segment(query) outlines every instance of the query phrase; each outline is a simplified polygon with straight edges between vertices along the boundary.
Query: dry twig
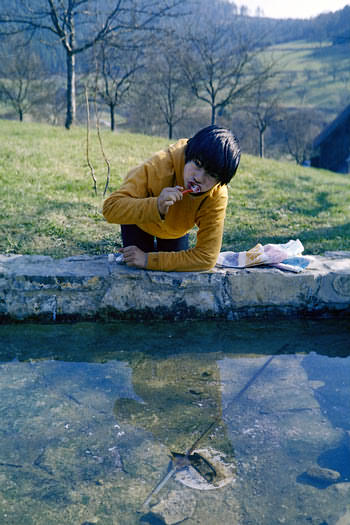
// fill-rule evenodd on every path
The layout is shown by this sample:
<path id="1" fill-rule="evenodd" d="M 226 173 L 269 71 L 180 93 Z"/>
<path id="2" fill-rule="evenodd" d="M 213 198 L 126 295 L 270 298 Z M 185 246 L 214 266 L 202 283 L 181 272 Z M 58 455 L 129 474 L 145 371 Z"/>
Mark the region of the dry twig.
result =
<path id="1" fill-rule="evenodd" d="M 97 91 L 97 87 L 96 85 L 95 90 L 94 103 L 96 119 L 96 124 L 97 134 L 99 142 L 102 155 L 107 167 L 107 176 L 104 190 L 103 195 L 104 198 L 105 196 L 109 185 L 110 179 L 110 163 L 105 153 L 104 149 L 101 135 L 100 130 L 100 125 L 98 112 L 97 107 L 96 95 Z"/>
<path id="2" fill-rule="evenodd" d="M 86 146 L 86 155 L 87 163 L 89 167 L 92 179 L 93 179 L 93 186 L 96 197 L 97 195 L 97 182 L 96 180 L 94 168 L 90 161 L 89 151 L 89 147 L 90 125 L 90 115 L 89 106 L 88 91 L 86 86 L 85 88 L 85 94 L 87 113 L 87 125 Z"/>

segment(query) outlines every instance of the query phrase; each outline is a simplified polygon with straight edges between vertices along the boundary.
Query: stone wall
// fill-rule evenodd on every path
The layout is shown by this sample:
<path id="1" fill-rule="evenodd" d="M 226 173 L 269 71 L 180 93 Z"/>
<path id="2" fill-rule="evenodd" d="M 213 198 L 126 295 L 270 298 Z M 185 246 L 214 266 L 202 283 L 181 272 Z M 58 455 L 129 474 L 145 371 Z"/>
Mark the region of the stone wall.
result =
<path id="1" fill-rule="evenodd" d="M 341 313 L 350 314 L 350 252 L 330 252 L 321 257 L 314 257 L 309 267 L 301 273 L 297 274 L 266 267 L 254 268 L 241 270 L 216 268 L 209 272 L 161 272 L 132 269 L 112 261 L 106 256 L 77 256 L 56 260 L 48 256 L 0 255 L 0 318 L 4 320 L 27 320 L 31 319 L 50 320 L 111 318 L 124 319 L 199 319 L 214 318 L 237 319 L 245 317 L 262 317 L 274 315 L 309 314 L 319 315 Z"/>

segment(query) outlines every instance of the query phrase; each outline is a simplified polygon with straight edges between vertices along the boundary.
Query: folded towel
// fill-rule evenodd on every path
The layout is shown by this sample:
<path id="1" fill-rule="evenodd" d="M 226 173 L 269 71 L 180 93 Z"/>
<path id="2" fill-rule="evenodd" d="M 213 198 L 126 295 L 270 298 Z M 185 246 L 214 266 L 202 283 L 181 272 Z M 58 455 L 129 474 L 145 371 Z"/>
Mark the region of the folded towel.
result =
<path id="1" fill-rule="evenodd" d="M 220 267 L 245 268 L 263 265 L 267 265 L 277 267 L 280 269 L 296 272 L 300 272 L 309 265 L 309 260 L 301 255 L 304 249 L 302 244 L 299 239 L 291 240 L 284 244 L 272 244 L 262 245 L 259 243 L 248 251 L 238 252 L 226 251 L 220 253 L 216 265 Z"/>

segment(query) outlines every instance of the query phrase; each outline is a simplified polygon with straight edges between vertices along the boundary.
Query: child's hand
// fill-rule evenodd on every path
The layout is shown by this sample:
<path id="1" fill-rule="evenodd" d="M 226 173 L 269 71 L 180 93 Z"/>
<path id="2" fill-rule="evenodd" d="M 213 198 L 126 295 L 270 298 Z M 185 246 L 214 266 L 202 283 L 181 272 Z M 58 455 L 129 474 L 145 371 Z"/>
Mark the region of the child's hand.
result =
<path id="1" fill-rule="evenodd" d="M 143 252 L 142 250 L 135 246 L 129 246 L 120 249 L 119 252 L 123 253 L 123 257 L 125 262 L 127 266 L 133 266 L 139 268 L 147 268 L 147 253 Z"/>
<path id="2" fill-rule="evenodd" d="M 177 201 L 181 200 L 183 197 L 181 190 L 184 189 L 180 186 L 175 186 L 177 187 L 173 187 L 163 188 L 160 194 L 157 201 L 158 207 L 159 212 L 161 216 L 165 216 L 167 214 L 169 207 L 173 205 Z"/>

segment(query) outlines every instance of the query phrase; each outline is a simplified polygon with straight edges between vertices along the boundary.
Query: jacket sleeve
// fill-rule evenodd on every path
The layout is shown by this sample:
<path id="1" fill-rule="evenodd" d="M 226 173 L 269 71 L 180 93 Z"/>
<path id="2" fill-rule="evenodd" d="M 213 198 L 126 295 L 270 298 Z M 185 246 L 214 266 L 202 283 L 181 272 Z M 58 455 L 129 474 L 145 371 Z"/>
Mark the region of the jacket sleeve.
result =
<path id="1" fill-rule="evenodd" d="M 227 203 L 227 192 L 223 192 L 215 198 L 204 201 L 199 211 L 196 219 L 196 223 L 198 227 L 197 238 L 195 247 L 191 249 L 177 252 L 152 252 L 148 254 L 148 260 L 147 269 L 153 270 L 170 271 L 203 271 L 211 269 L 215 266 L 221 248 L 225 214 Z"/>
<path id="2" fill-rule="evenodd" d="M 130 171 L 126 177 L 123 184 L 120 189 L 112 193 L 105 201 L 103 205 L 103 214 L 106 220 L 111 223 L 124 224 L 140 224 L 148 222 L 160 222 L 161 218 L 158 210 L 157 201 L 158 193 L 153 189 L 158 185 L 154 183 L 154 179 L 157 183 L 158 174 L 157 160 L 152 159 Z"/>

